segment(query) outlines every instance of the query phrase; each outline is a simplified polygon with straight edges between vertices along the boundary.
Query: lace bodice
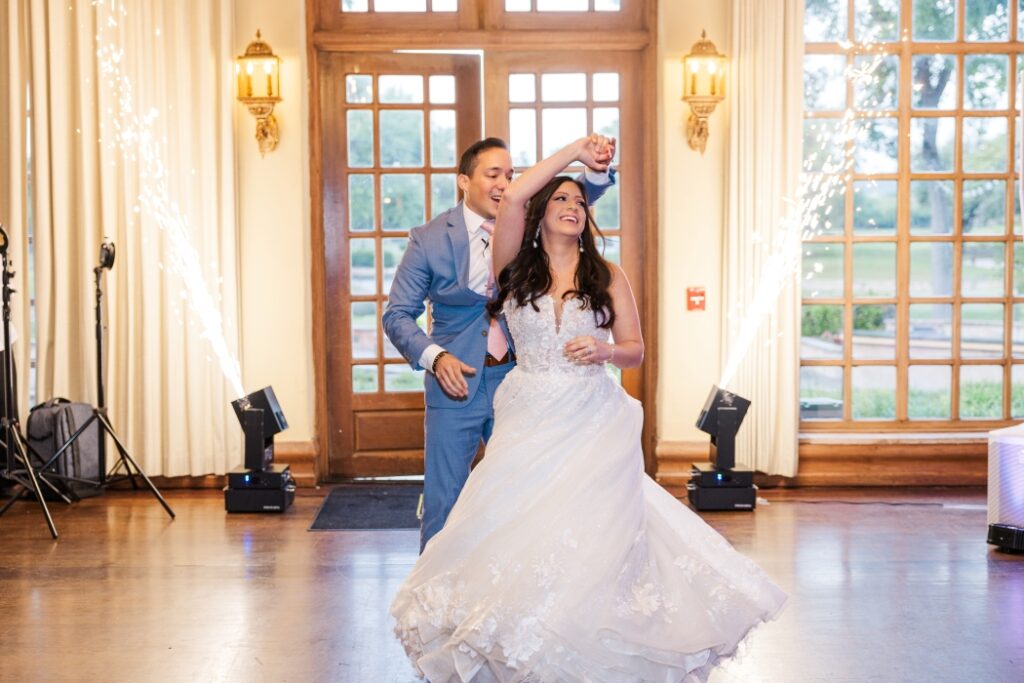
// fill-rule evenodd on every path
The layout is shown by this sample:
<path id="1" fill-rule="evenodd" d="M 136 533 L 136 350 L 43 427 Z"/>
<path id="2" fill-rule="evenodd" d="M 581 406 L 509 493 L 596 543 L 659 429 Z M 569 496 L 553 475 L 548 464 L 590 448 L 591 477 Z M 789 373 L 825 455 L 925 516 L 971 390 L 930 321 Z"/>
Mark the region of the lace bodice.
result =
<path id="1" fill-rule="evenodd" d="M 604 364 L 576 364 L 564 355 L 564 345 L 575 337 L 589 335 L 602 342 L 607 342 L 610 335 L 608 329 L 598 327 L 593 311 L 581 308 L 581 300 L 570 298 L 563 303 L 561 321 L 557 320 L 552 295 L 545 295 L 536 301 L 539 311 L 535 311 L 530 304 L 521 307 L 513 300 L 507 300 L 504 305 L 505 316 L 515 344 L 518 367 L 530 373 L 554 372 L 579 376 L 593 376 L 605 373 Z"/>

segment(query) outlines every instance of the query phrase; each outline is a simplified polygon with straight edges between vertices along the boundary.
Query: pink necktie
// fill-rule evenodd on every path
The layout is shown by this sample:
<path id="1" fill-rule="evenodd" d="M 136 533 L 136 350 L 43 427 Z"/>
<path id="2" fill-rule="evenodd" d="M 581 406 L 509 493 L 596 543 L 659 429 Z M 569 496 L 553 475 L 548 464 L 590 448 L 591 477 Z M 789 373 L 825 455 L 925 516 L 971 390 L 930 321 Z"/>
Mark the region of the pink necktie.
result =
<path id="1" fill-rule="evenodd" d="M 491 317 L 487 343 L 487 353 L 497 360 L 503 359 L 507 352 L 507 343 L 503 332 L 496 318 Z M 488 271 L 487 292 L 487 297 L 493 297 L 495 284 L 492 261 L 488 241 L 484 250 L 484 254 Z M 485 220 L 480 227 L 487 233 L 489 237 L 493 235 L 495 220 Z"/>

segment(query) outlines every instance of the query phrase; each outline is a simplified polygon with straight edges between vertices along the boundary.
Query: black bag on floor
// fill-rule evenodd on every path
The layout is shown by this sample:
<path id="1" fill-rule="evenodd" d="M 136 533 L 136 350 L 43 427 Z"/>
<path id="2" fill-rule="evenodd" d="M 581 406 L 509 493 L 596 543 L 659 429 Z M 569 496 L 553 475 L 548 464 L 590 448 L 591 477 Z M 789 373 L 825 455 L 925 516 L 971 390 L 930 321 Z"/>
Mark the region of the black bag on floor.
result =
<path id="1" fill-rule="evenodd" d="M 93 409 L 89 404 L 72 402 L 63 398 L 54 398 L 31 409 L 27 423 L 27 438 L 32 450 L 30 456 L 37 467 L 42 467 L 93 415 Z M 100 482 L 105 474 L 105 462 L 101 461 L 99 443 L 101 428 L 97 419 L 74 441 L 46 471 L 65 476 Z M 50 478 L 52 484 L 75 497 L 81 498 L 102 494 L 103 488 L 95 484 L 55 478 Z"/>

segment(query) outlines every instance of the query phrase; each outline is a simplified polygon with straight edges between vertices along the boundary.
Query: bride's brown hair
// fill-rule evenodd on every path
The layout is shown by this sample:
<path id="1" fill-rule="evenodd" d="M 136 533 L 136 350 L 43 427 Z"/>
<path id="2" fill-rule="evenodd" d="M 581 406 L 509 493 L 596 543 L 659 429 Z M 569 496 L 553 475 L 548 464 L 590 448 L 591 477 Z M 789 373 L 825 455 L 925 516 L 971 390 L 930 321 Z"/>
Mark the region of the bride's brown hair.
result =
<path id="1" fill-rule="evenodd" d="M 550 199 L 557 189 L 566 182 L 575 183 L 586 201 L 587 193 L 582 183 L 567 176 L 556 176 L 530 198 L 527 208 L 523 240 L 516 256 L 501 272 L 496 280 L 499 290 L 497 298 L 488 304 L 488 311 L 493 316 L 499 315 L 506 299 L 511 296 L 519 306 L 531 305 L 535 311 L 539 311 L 536 301 L 550 291 L 552 283 L 549 260 L 543 247 L 540 226 Z M 612 275 L 610 266 L 597 249 L 595 233 L 603 238 L 587 207 L 582 235 L 582 247 L 575 275 L 575 288 L 567 291 L 562 298 L 578 297 L 585 308 L 593 311 L 598 327 L 609 328 L 614 324 L 615 316 L 609 291 Z"/>

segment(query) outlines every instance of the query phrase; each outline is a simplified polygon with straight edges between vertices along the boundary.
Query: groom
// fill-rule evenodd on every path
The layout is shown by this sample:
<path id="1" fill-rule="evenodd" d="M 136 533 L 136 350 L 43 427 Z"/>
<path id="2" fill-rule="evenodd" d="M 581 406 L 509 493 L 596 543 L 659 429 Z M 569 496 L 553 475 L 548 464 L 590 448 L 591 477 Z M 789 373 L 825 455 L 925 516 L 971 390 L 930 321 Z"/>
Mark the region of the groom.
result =
<path id="1" fill-rule="evenodd" d="M 466 480 L 479 445 L 489 439 L 493 429 L 493 396 L 504 376 L 516 365 L 512 342 L 504 320 L 490 318 L 485 308 L 494 291 L 489 242 L 500 200 L 514 173 L 507 145 L 498 138 L 486 138 L 471 145 L 461 156 L 457 181 L 463 201 L 410 232 L 408 247 L 395 275 L 382 323 L 387 337 L 414 369 L 425 368 L 425 466 L 421 553 L 429 539 L 441 529 Z M 614 183 L 614 170 L 604 173 L 587 170 L 583 177 L 592 203 Z M 425 309 L 425 299 L 431 303 L 432 327 L 429 337 L 415 323 Z M 595 162 L 608 163 L 614 156 L 614 140 L 602 141 L 605 154 Z"/>

